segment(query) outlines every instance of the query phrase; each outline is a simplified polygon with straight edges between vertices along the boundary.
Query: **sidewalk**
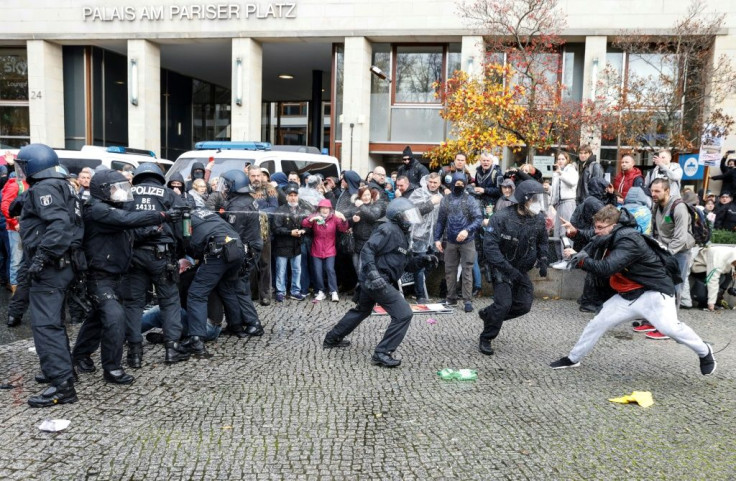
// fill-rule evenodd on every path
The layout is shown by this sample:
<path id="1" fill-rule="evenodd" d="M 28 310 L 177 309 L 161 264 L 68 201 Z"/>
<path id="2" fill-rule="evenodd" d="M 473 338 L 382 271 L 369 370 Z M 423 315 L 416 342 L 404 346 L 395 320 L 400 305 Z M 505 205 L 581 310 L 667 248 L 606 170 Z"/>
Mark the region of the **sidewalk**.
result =
<path id="1" fill-rule="evenodd" d="M 650 341 L 623 325 L 606 335 L 579 368 L 553 372 L 546 364 L 568 353 L 590 316 L 579 312 L 574 301 L 536 301 L 530 315 L 507 323 L 494 345 L 496 356 L 484 357 L 476 350 L 481 324 L 476 312 L 491 301 L 486 297 L 476 301 L 474 313 L 435 316 L 436 324 L 428 324 L 426 315 L 417 315 L 397 354 L 404 363 L 394 371 L 371 366 L 370 356 L 389 319 L 372 316 L 349 338 L 353 345 L 346 349 L 322 350 L 323 335 L 352 304 L 344 298 L 338 303 L 287 302 L 277 307 L 258 307 L 267 333 L 261 338 L 242 340 L 226 336 L 209 346 L 214 358 L 164 366 L 162 347 L 144 343 L 144 364 L 131 387 L 104 384 L 101 372 L 80 375 L 78 404 L 44 409 L 29 409 L 25 400 L 42 388 L 32 379 L 39 367 L 29 339 L 0 347 L 0 379 L 18 387 L 0 391 L 0 479 L 190 480 L 261 479 L 497 480 L 540 479 L 732 479 L 736 458 L 736 343 L 717 354 L 718 369 L 714 377 L 701 377 L 696 354 L 672 341 Z M 730 342 L 736 330 L 736 312 L 680 311 L 681 317 L 718 351 Z M 636 391 L 652 391 L 655 403 L 651 408 L 613 404 L 607 400 Z M 477 382 L 441 381 L 435 372 L 445 367 L 478 369 Z M 72 420 L 70 427 L 58 434 L 37 430 L 44 418 Z"/>

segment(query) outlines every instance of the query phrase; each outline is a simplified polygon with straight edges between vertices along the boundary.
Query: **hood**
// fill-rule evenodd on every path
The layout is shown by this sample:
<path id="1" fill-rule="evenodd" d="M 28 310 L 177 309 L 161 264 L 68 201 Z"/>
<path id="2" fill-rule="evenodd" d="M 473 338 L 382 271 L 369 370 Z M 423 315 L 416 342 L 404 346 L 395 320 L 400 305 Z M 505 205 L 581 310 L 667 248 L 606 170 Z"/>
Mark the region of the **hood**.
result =
<path id="1" fill-rule="evenodd" d="M 621 214 L 619 219 L 618 224 L 623 227 L 630 227 L 636 229 L 637 227 L 637 222 L 633 215 L 630 214 L 628 210 L 624 206 L 620 210 Z"/>
<path id="2" fill-rule="evenodd" d="M 271 176 L 271 180 L 277 183 L 278 188 L 283 188 L 287 186 L 288 182 L 288 179 L 286 175 L 282 172 L 276 172 Z"/>
<path id="3" fill-rule="evenodd" d="M 344 172 L 344 178 L 348 186 L 348 190 L 351 195 L 357 193 L 360 186 L 361 179 L 360 175 L 355 172 L 356 171 L 348 170 Z"/>
<path id="4" fill-rule="evenodd" d="M 185 183 L 184 179 L 181 173 L 179 172 L 175 172 L 177 173 L 172 174 L 167 183 L 167 187 L 171 188 L 171 182 L 173 181 L 177 181 L 183 184 L 182 185 L 186 184 Z"/>
<path id="5" fill-rule="evenodd" d="M 625 206 L 627 205 L 638 206 L 644 206 L 650 208 L 652 203 L 651 199 L 646 194 L 642 188 L 638 187 L 632 187 L 628 192 L 624 202 Z"/>
<path id="6" fill-rule="evenodd" d="M 603 200 L 606 196 L 606 189 L 610 183 L 609 181 L 602 177 L 595 177 L 590 179 L 588 183 L 588 191 L 590 195 L 598 199 Z"/>
<path id="7" fill-rule="evenodd" d="M 451 184 L 454 186 L 455 185 L 457 181 L 462 181 L 464 187 L 466 185 L 467 181 L 467 179 L 464 173 L 460 172 L 455 172 L 452 176 L 451 180 Z"/>
<path id="8" fill-rule="evenodd" d="M 317 206 L 317 209 L 324 207 L 332 209 L 332 205 L 329 199 L 323 199 L 321 200 L 320 200 Z"/>
<path id="9" fill-rule="evenodd" d="M 191 172 L 193 172 L 196 170 L 200 170 L 204 171 L 205 169 L 205 167 L 203 163 L 199 162 L 194 162 L 192 165 Z"/>
<path id="10" fill-rule="evenodd" d="M 306 180 L 306 186 L 310 188 L 315 189 L 317 188 L 321 180 L 320 176 L 314 175 L 309 175 Z"/>

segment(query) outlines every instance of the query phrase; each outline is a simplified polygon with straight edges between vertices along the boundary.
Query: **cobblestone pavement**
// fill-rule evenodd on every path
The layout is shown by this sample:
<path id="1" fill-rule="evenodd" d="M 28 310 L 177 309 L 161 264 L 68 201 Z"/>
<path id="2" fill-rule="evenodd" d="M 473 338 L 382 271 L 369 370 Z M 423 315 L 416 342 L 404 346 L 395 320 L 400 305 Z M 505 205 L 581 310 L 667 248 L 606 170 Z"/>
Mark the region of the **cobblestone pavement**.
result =
<path id="1" fill-rule="evenodd" d="M 553 372 L 546 364 L 566 354 L 590 316 L 579 312 L 574 301 L 536 301 L 531 314 L 507 324 L 494 345 L 498 353 L 490 358 L 477 353 L 477 339 L 481 324 L 476 311 L 490 302 L 486 297 L 476 302 L 474 314 L 436 315 L 437 324 L 429 324 L 426 316 L 417 316 L 397 354 L 404 363 L 393 371 L 372 366 L 369 359 L 388 318 L 371 317 L 351 335 L 352 346 L 342 350 L 322 350 L 321 343 L 325 333 L 352 304 L 344 299 L 337 303 L 286 302 L 283 306 L 258 308 L 267 331 L 263 338 L 240 340 L 227 336 L 208 346 L 215 357 L 167 366 L 162 363 L 163 347 L 146 344 L 144 364 L 132 386 L 120 387 L 104 383 L 100 372 L 80 376 L 78 404 L 44 409 L 29 409 L 26 399 L 41 389 L 32 379 L 38 368 L 30 339 L 0 347 L 0 376 L 17 387 L 0 392 L 0 479 L 94 480 L 187 479 L 379 479 L 383 480 L 470 479 L 733 479 L 736 456 L 735 376 L 736 344 L 717 354 L 719 368 L 713 377 L 700 376 L 696 355 L 673 341 L 651 341 L 624 324 L 607 334 L 579 368 Z M 681 311 L 681 317 L 719 351 L 733 339 L 736 313 Z M 652 391 L 655 403 L 651 408 L 613 404 L 607 400 L 636 390 Z M 442 381 L 435 372 L 444 367 L 478 369 L 477 382 Z M 40 432 L 38 426 L 44 418 L 71 419 L 70 428 L 58 433 Z"/>

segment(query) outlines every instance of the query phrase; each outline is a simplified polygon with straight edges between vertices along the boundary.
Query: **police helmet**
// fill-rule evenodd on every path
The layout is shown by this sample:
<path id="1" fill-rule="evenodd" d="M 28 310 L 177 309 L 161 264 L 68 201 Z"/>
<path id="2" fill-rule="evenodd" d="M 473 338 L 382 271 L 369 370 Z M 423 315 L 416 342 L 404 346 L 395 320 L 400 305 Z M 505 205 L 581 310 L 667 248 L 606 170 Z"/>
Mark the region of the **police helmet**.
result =
<path id="1" fill-rule="evenodd" d="M 544 194 L 544 189 L 541 183 L 534 180 L 525 180 L 518 185 L 514 191 L 513 195 L 518 204 L 523 205 L 529 200 L 536 195 L 540 194 Z"/>
<path id="2" fill-rule="evenodd" d="M 226 172 L 220 176 L 220 183 L 216 189 L 224 194 L 235 193 L 250 193 L 249 180 L 242 170 L 234 169 Z"/>
<path id="3" fill-rule="evenodd" d="M 131 185 L 127 178 L 120 172 L 115 170 L 108 169 L 95 173 L 90 182 L 90 195 L 99 200 L 107 202 L 125 202 L 134 200 L 130 189 Z"/>
<path id="4" fill-rule="evenodd" d="M 33 181 L 48 178 L 65 178 L 65 176 L 59 169 L 59 160 L 58 156 L 54 150 L 48 146 L 44 144 L 37 143 L 28 145 L 21 148 L 17 156 L 16 160 L 20 165 L 21 174 L 25 176 L 29 181 Z"/>
<path id="5" fill-rule="evenodd" d="M 386 217 L 388 220 L 397 224 L 405 231 L 409 231 L 412 225 L 420 223 L 422 219 L 416 206 L 409 200 L 403 197 L 399 197 L 391 201 L 388 206 L 386 212 Z"/>
<path id="6" fill-rule="evenodd" d="M 162 186 L 165 182 L 165 178 L 161 169 L 157 164 L 150 162 L 141 163 L 134 171 L 133 174 L 132 184 L 135 185 L 139 184 L 149 179 L 156 179 Z"/>

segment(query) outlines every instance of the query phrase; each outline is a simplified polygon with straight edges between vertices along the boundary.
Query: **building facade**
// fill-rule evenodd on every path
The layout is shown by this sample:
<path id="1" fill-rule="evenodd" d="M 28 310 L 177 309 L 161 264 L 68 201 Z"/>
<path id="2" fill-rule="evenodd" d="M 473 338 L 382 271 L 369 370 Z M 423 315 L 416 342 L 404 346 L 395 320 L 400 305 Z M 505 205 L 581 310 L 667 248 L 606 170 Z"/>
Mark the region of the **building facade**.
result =
<path id="1" fill-rule="evenodd" d="M 4 148 L 40 141 L 56 147 L 77 148 L 83 144 L 120 145 L 149 149 L 166 158 L 175 158 L 201 139 L 257 140 L 314 145 L 340 158 L 343 168 L 365 172 L 375 164 L 395 162 L 406 144 L 419 154 L 445 140 L 450 128 L 439 115 L 441 104 L 433 85 L 446 79 L 456 70 L 477 71 L 486 55 L 482 36 L 457 14 L 455 0 L 327 0 L 187 2 L 166 0 L 143 0 L 75 2 L 5 0 L 0 9 L 0 142 Z M 561 73 L 572 99 L 589 97 L 598 66 L 605 59 L 627 69 L 637 69 L 636 62 L 611 48 L 612 39 L 630 29 L 664 33 L 686 11 L 690 1 L 646 2 L 627 0 L 569 0 L 562 3 L 567 13 Z M 726 0 L 710 6 L 727 14 L 725 28 L 718 34 L 714 54 L 736 57 L 736 0 Z M 736 117 L 736 98 L 729 98 L 719 107 Z M 616 145 L 603 145 L 599 155 L 616 159 Z"/>

